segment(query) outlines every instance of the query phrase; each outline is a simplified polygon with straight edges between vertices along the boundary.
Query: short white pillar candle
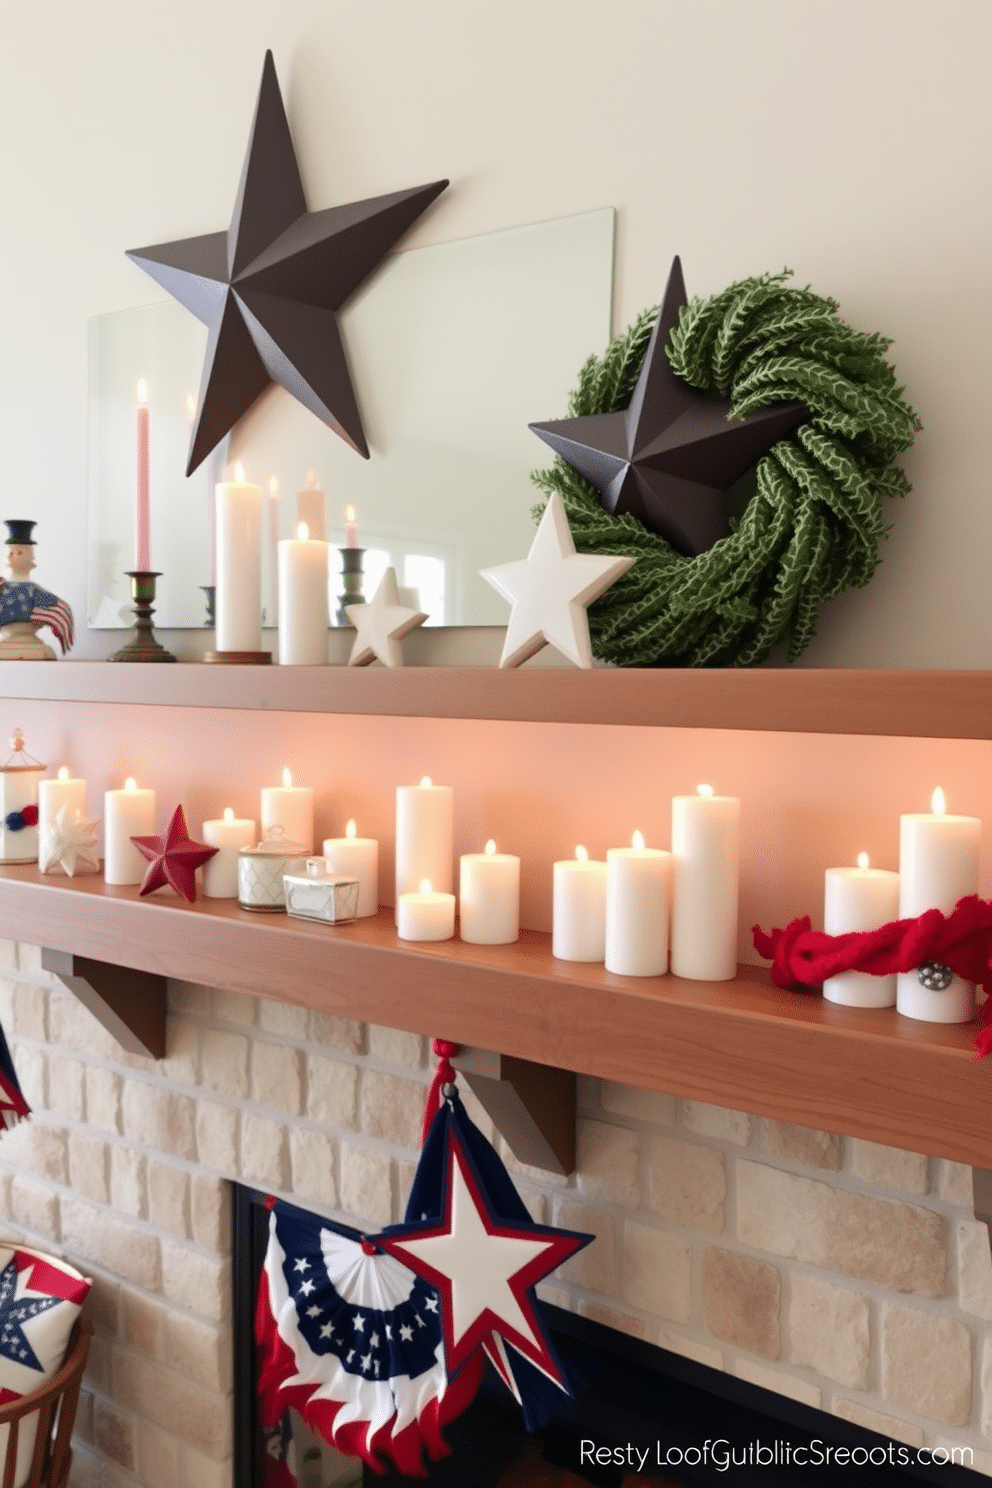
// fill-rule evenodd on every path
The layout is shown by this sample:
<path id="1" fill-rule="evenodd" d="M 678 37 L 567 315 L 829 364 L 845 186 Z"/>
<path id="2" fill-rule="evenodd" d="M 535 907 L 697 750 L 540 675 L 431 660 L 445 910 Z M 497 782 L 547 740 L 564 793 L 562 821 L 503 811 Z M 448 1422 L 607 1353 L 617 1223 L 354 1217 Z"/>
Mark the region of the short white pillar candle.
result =
<path id="1" fill-rule="evenodd" d="M 323 840 L 322 849 L 329 873 L 356 879 L 358 886 L 357 918 L 375 915 L 378 908 L 378 875 L 379 845 L 377 840 L 357 836 L 355 820 L 348 820 L 345 837 Z"/>
<path id="2" fill-rule="evenodd" d="M 313 852 L 313 789 L 309 787 L 293 786 L 291 770 L 284 768 L 282 774 L 282 785 L 262 788 L 260 808 L 263 837 L 268 838 L 276 833 L 284 842 L 299 845 L 305 857 Z"/>
<path id="3" fill-rule="evenodd" d="M 712 786 L 700 784 L 695 795 L 677 796 L 672 800 L 672 839 L 673 867 L 671 965 L 672 974 L 683 978 L 714 981 L 734 978 L 737 964 L 740 806 L 739 798 L 714 795 Z"/>
<path id="4" fill-rule="evenodd" d="M 507 944 L 519 939 L 520 861 L 518 856 L 497 852 L 495 841 L 489 839 L 483 853 L 465 854 L 460 859 L 459 910 L 459 934 L 463 941 L 474 944 Z"/>
<path id="5" fill-rule="evenodd" d="M 861 853 L 856 867 L 829 868 L 825 872 L 824 926 L 826 934 L 834 935 L 875 930 L 899 917 L 900 874 L 889 870 L 870 868 L 867 854 Z M 856 971 L 847 971 L 826 979 L 823 985 L 824 998 L 838 1004 L 860 1007 L 879 1007 L 894 1006 L 896 1001 L 896 974 L 878 976 Z"/>
<path id="6" fill-rule="evenodd" d="M 555 958 L 578 962 L 603 962 L 605 955 L 606 884 L 607 866 L 604 860 L 589 860 L 587 850 L 581 845 L 576 847 L 574 859 L 557 861 L 553 865 L 553 926 L 552 949 Z"/>
<path id="7" fill-rule="evenodd" d="M 979 818 L 947 814 L 943 791 L 938 787 L 933 793 L 930 813 L 901 815 L 900 822 L 900 918 L 916 917 L 934 907 L 949 915 L 959 899 L 978 892 L 981 824 Z M 897 976 L 897 1008 L 900 1013 L 920 1021 L 958 1023 L 970 1021 L 975 1015 L 975 985 L 949 973 L 947 969 L 932 963 Z"/>
<path id="8" fill-rule="evenodd" d="M 246 482 L 240 465 L 236 469 L 237 481 L 218 483 L 215 489 L 216 530 L 216 646 L 218 651 L 258 652 L 261 645 L 261 551 L 262 495 L 260 486 Z"/>
<path id="9" fill-rule="evenodd" d="M 141 883 L 148 864 L 129 839 L 133 836 L 147 836 L 156 834 L 156 797 L 153 789 L 137 787 L 134 778 L 128 777 L 123 788 L 110 790 L 105 793 L 104 824 L 105 828 L 104 881 L 112 885 L 131 885 Z"/>
<path id="10" fill-rule="evenodd" d="M 236 818 L 232 807 L 226 807 L 222 818 L 203 821 L 201 834 L 204 844 L 217 848 L 217 853 L 204 864 L 203 890 L 204 898 L 237 899 L 239 887 L 239 855 L 242 848 L 252 846 L 256 839 L 256 822 L 252 819 Z"/>
<path id="11" fill-rule="evenodd" d="M 642 833 L 634 832 L 631 848 L 612 848 L 607 851 L 605 943 L 605 966 L 608 971 L 631 976 L 659 976 L 668 970 L 670 902 L 672 854 L 664 850 L 647 848 Z"/>
<path id="12" fill-rule="evenodd" d="M 322 665 L 328 663 L 328 543 L 309 537 L 307 523 L 300 522 L 296 539 L 285 539 L 278 543 L 278 656 L 281 665 Z"/>
<path id="13" fill-rule="evenodd" d="M 447 892 L 435 892 L 428 880 L 424 880 L 417 891 L 404 893 L 399 898 L 397 908 L 397 931 L 399 938 L 411 941 L 440 941 L 450 939 L 454 936 L 455 906 L 455 895 Z"/>
<path id="14" fill-rule="evenodd" d="M 429 776 L 424 776 L 418 785 L 396 787 L 395 883 L 397 904 L 401 894 L 418 891 L 421 881 L 428 880 L 438 892 L 451 892 L 453 888 L 453 791 L 451 787 L 435 785 Z"/>
<path id="15" fill-rule="evenodd" d="M 67 807 L 69 818 L 86 817 L 87 803 L 87 784 L 84 779 L 70 777 L 67 766 L 61 766 L 56 778 L 41 780 L 38 785 L 39 835 L 51 828 L 63 807 Z"/>

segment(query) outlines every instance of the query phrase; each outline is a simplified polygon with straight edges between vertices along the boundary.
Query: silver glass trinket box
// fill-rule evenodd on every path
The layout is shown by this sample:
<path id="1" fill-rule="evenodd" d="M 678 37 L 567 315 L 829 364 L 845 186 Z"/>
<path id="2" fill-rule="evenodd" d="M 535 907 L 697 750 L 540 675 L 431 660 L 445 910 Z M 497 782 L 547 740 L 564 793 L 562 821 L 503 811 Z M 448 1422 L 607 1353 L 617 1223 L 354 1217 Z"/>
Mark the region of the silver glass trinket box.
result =
<path id="1" fill-rule="evenodd" d="M 287 872 L 283 878 L 287 914 L 294 916 L 331 923 L 341 923 L 353 920 L 357 917 L 358 901 L 358 879 L 328 873 L 324 857 L 306 859 L 305 874 Z"/>

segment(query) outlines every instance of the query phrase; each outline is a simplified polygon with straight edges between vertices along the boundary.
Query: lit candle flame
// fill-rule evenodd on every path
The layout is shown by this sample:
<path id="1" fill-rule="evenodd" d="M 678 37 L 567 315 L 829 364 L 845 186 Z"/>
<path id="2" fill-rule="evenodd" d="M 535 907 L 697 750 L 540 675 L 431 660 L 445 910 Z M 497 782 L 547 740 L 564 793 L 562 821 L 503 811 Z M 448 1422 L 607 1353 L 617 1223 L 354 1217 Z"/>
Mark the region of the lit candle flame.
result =
<path id="1" fill-rule="evenodd" d="M 714 796 L 714 787 L 709 784 L 699 784 L 697 787 L 697 794 L 708 798 Z"/>
<path id="2" fill-rule="evenodd" d="M 291 770 L 287 767 L 284 767 L 282 771 L 282 781 L 283 787 L 287 788 L 292 787 L 293 782 Z"/>
<path id="3" fill-rule="evenodd" d="M 229 822 L 234 820 L 234 811 L 232 807 L 229 806 L 224 808 L 223 815 L 223 819 Z"/>
<path id="4" fill-rule="evenodd" d="M 637 829 L 632 835 L 632 848 L 638 852 L 643 852 L 645 848 L 645 839 L 643 834 Z"/>
<path id="5" fill-rule="evenodd" d="M 870 865 L 870 860 L 868 854 L 864 852 L 858 853 L 857 862 L 857 866 L 861 871 L 868 869 Z"/>
<path id="6" fill-rule="evenodd" d="M 354 838 L 356 835 L 356 822 L 350 818 L 346 825 L 345 832 L 346 837 L 350 839 Z"/>
<path id="7" fill-rule="evenodd" d="M 485 845 L 485 853 L 488 855 L 494 855 L 497 850 L 495 840 L 489 839 Z"/>
<path id="8" fill-rule="evenodd" d="M 312 469 L 307 471 L 306 477 L 307 489 L 315 489 L 317 485 L 317 481 L 315 472 Z"/>
<path id="9" fill-rule="evenodd" d="M 239 460 L 235 466 L 235 481 L 240 484 L 245 483 L 245 473 L 243 465 Z"/>
<path id="10" fill-rule="evenodd" d="M 356 520 L 356 508 L 350 504 L 346 506 L 345 513 L 345 518 L 347 523 L 354 523 Z"/>
<path id="11" fill-rule="evenodd" d="M 429 896 L 433 893 L 431 881 L 427 879 L 425 879 L 420 882 L 420 893 L 424 896 Z"/>
<path id="12" fill-rule="evenodd" d="M 195 396 L 191 393 L 186 394 L 186 407 L 188 416 L 191 422 L 195 419 L 197 408 L 197 402 Z"/>
<path id="13" fill-rule="evenodd" d="M 132 777 L 128 777 L 125 782 L 124 790 L 128 792 L 133 792 L 137 789 L 136 780 Z"/>
<path id="14" fill-rule="evenodd" d="M 931 812 L 936 815 L 943 816 L 946 812 L 946 799 L 943 790 L 938 786 L 934 791 L 931 798 Z"/>
<path id="15" fill-rule="evenodd" d="M 274 497 L 278 495 L 279 487 L 278 477 L 272 476 L 269 481 L 269 489 L 270 495 Z"/>
<path id="16" fill-rule="evenodd" d="M 433 782 L 430 776 L 424 775 L 420 781 L 420 786 L 423 788 L 428 788 L 432 786 Z"/>
<path id="17" fill-rule="evenodd" d="M 309 541 L 309 528 L 307 522 L 299 522 L 297 526 L 297 539 L 301 541 Z"/>
<path id="18" fill-rule="evenodd" d="M 58 771 L 58 779 L 61 781 L 65 781 L 69 779 L 69 771 L 67 766 L 61 766 Z"/>
<path id="19" fill-rule="evenodd" d="M 145 378 L 142 377 L 137 380 L 136 392 L 137 400 L 140 405 L 146 405 L 148 400 L 148 387 Z"/>
<path id="20" fill-rule="evenodd" d="M 577 845 L 575 849 L 575 859 L 583 862 L 588 860 L 588 851 L 583 845 Z"/>

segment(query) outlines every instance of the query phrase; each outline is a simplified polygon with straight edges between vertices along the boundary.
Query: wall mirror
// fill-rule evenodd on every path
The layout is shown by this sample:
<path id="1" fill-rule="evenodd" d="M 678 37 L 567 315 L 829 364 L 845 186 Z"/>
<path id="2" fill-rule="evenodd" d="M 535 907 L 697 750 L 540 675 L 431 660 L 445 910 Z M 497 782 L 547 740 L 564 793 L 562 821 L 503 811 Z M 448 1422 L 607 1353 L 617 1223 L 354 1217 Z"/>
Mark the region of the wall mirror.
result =
<path id="1" fill-rule="evenodd" d="M 210 584 L 212 488 L 238 460 L 264 491 L 263 612 L 267 625 L 275 618 L 275 542 L 295 534 L 298 515 L 323 511 L 330 543 L 344 544 L 346 507 L 353 506 L 364 566 L 364 597 L 369 598 L 388 563 L 436 625 L 505 625 L 506 605 L 477 575 L 480 568 L 524 557 L 533 538 L 531 470 L 547 462 L 549 453 L 528 430 L 527 422 L 563 416 L 581 364 L 610 340 L 615 212 L 604 210 L 391 255 L 339 316 L 371 453 L 366 462 L 281 389 L 273 386 L 191 478 L 184 477 L 191 419 L 202 366 L 206 331 L 181 305 L 165 302 L 95 317 L 90 321 L 88 621 L 92 629 L 132 624 L 126 571 L 132 567 L 136 386 L 145 378 L 150 410 L 151 564 L 160 573 L 154 623 L 161 628 L 200 627 L 207 621 L 203 586 Z M 340 581 L 331 554 L 331 623 L 337 623 Z"/>

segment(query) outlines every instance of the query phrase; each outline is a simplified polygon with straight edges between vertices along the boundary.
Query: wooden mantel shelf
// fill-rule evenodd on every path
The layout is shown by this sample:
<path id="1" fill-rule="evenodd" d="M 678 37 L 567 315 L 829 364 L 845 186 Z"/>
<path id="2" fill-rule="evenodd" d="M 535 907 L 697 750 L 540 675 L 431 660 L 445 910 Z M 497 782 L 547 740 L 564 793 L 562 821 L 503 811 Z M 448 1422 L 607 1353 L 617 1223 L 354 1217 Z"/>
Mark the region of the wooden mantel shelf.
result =
<path id="1" fill-rule="evenodd" d="M 0 696 L 10 699 L 349 714 L 776 731 L 812 733 L 992 739 L 992 671 L 894 671 L 803 669 L 751 669 L 747 670 L 522 668 L 514 670 L 439 667 L 381 668 L 112 664 L 70 661 L 53 663 L 0 662 Z"/>
<path id="2" fill-rule="evenodd" d="M 987 1066 L 972 1059 L 973 1027 L 912 1023 L 891 1010 L 870 1011 L 833 1006 L 816 995 L 778 992 L 761 969 L 742 966 L 735 981 L 724 983 L 622 978 L 597 967 L 553 960 L 549 936 L 525 931 L 516 945 L 484 948 L 455 941 L 420 947 L 397 941 L 391 911 L 341 928 L 242 911 L 231 901 L 202 900 L 192 906 L 174 898 L 139 899 L 137 888 L 110 888 L 99 878 L 42 878 L 32 866 L 0 868 L 0 933 L 47 947 L 159 977 L 172 977 L 309 1006 L 330 1013 L 443 1037 L 539 1063 L 677 1094 L 992 1168 L 992 1084 Z"/>

